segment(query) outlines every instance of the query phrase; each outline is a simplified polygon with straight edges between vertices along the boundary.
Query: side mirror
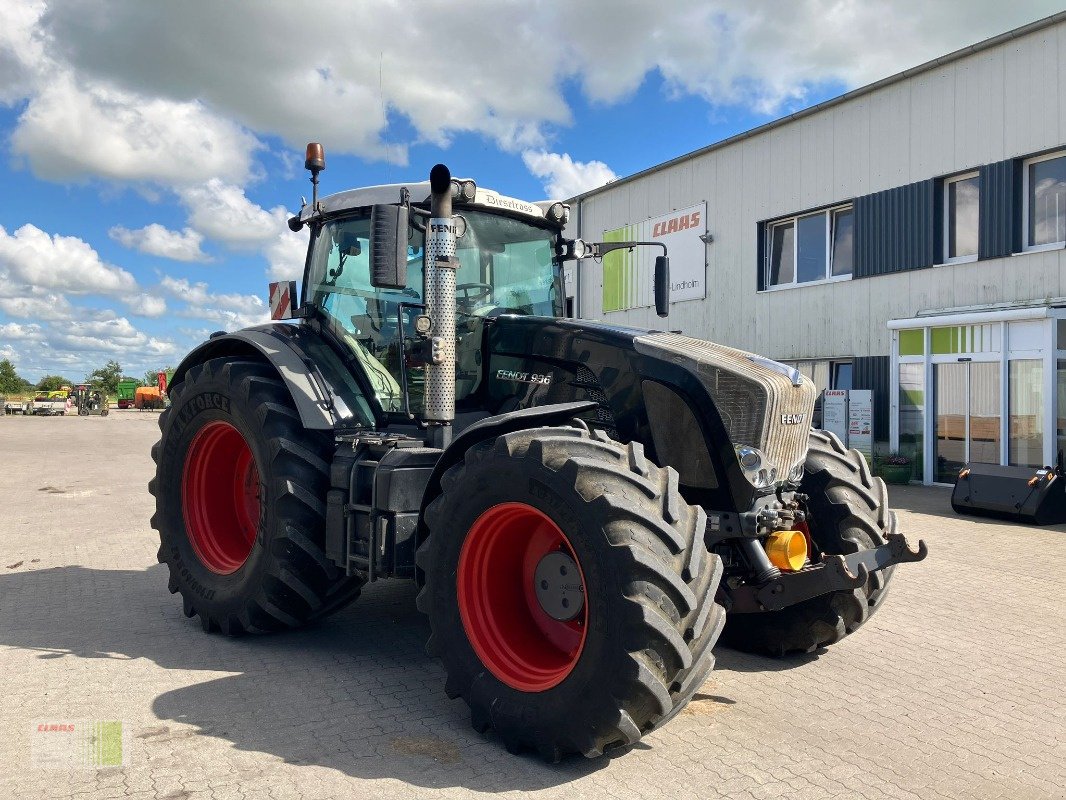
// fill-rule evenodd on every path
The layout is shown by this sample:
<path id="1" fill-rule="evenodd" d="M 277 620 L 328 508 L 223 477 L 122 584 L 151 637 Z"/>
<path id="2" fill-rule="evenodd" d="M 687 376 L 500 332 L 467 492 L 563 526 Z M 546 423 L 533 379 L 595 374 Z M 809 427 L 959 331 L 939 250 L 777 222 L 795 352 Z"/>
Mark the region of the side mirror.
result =
<path id="1" fill-rule="evenodd" d="M 371 276 L 371 285 L 376 288 L 393 289 L 404 289 L 407 283 L 407 263 L 409 212 L 405 206 L 393 205 L 374 205 L 371 212 Z"/>
<path id="2" fill-rule="evenodd" d="M 657 315 L 662 318 L 667 317 L 669 313 L 670 285 L 669 258 L 664 255 L 656 257 L 654 267 L 654 298 Z"/>

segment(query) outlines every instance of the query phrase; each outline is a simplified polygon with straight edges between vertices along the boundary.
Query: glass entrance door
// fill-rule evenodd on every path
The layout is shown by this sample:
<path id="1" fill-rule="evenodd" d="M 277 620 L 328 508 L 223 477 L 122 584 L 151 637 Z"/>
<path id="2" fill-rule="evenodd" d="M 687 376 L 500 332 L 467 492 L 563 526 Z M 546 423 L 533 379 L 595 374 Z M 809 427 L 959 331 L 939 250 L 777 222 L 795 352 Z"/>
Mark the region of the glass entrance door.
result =
<path id="1" fill-rule="evenodd" d="M 972 462 L 999 464 L 1001 460 L 1001 433 L 1000 362 L 967 362 L 934 363 L 934 387 L 936 417 L 935 472 L 934 481 L 953 484 L 962 465 Z"/>

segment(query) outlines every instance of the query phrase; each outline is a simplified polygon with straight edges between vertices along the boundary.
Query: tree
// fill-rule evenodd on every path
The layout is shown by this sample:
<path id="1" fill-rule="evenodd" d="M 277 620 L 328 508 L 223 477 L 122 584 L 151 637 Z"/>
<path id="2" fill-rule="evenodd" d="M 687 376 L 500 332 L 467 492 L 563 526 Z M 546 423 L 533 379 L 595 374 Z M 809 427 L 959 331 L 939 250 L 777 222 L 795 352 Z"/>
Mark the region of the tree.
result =
<path id="1" fill-rule="evenodd" d="M 158 372 L 170 372 L 172 368 L 169 365 L 156 370 L 150 370 L 145 373 L 144 384 L 148 386 L 156 386 L 158 382 Z"/>
<path id="2" fill-rule="evenodd" d="M 38 391 L 57 391 L 61 389 L 65 386 L 69 387 L 74 384 L 71 380 L 59 375 L 47 375 L 40 380 L 36 387 Z"/>
<path id="3" fill-rule="evenodd" d="M 30 383 L 18 375 L 12 362 L 8 359 L 4 359 L 0 361 L 0 394 L 11 394 L 24 392 L 31 387 Z"/>
<path id="4" fill-rule="evenodd" d="M 86 376 L 85 382 L 93 385 L 99 389 L 104 395 L 113 395 L 117 393 L 118 383 L 122 374 L 122 369 L 119 363 L 113 360 L 109 360 L 106 365 L 93 371 Z"/>

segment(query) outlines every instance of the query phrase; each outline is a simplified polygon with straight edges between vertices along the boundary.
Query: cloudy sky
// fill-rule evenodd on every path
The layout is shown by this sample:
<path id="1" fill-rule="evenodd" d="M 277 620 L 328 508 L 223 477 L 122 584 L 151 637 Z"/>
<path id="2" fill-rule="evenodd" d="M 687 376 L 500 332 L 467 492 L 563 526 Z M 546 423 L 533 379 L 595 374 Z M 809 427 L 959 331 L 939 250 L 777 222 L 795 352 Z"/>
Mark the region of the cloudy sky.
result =
<path id="1" fill-rule="evenodd" d="M 305 142 L 322 141 L 328 154 L 323 191 L 423 178 L 438 160 L 496 190 L 522 198 L 567 197 L 1059 10 L 1061 3 L 942 0 L 723 0 L 655 2 L 648 0 L 317 0 L 313 3 L 242 0 L 155 3 L 142 0 L 0 0 L 0 358 L 9 357 L 27 379 L 57 372 L 75 380 L 112 357 L 131 375 L 172 364 L 209 332 L 263 322 L 267 280 L 299 276 L 306 239 L 286 229 L 285 221 L 310 189 L 302 165 Z"/>

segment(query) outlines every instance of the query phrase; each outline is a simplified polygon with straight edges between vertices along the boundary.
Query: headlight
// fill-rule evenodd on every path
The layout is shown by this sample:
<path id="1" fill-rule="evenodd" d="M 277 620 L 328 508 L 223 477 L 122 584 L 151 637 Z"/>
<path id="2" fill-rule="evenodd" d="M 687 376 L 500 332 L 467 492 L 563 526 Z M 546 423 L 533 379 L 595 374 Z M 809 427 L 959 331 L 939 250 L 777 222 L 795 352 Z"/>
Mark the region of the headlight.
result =
<path id="1" fill-rule="evenodd" d="M 736 449 L 739 462 L 745 471 L 757 471 L 763 460 L 762 455 L 757 449 L 739 445 Z"/>
<path id="2" fill-rule="evenodd" d="M 744 445 L 736 445 L 735 449 L 739 463 L 745 476 L 756 488 L 763 489 L 771 487 L 777 481 L 777 469 L 768 463 L 763 453 L 756 448 Z"/>
<path id="3" fill-rule="evenodd" d="M 804 473 L 804 464 L 802 461 L 793 467 L 788 476 L 789 482 L 796 483 L 801 483 Z"/>

